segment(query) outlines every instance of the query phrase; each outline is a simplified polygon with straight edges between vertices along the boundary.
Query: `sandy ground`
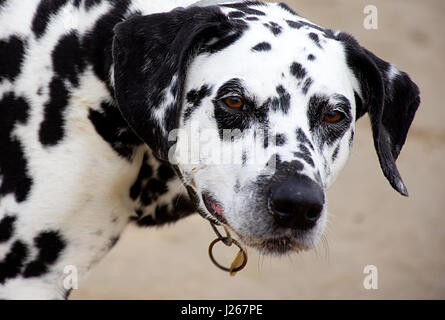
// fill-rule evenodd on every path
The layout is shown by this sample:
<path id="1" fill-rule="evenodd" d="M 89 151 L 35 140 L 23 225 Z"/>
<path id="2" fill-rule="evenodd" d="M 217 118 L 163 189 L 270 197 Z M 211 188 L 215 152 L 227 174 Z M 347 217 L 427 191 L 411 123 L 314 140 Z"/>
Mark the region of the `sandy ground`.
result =
<path id="1" fill-rule="evenodd" d="M 421 89 L 422 103 L 398 162 L 398 166 L 410 192 L 410 198 L 402 197 L 392 190 L 381 173 L 373 146 L 367 117 L 359 121 L 353 153 L 347 166 L 328 194 L 331 215 L 328 235 L 328 247 L 321 244 L 316 251 L 281 258 L 261 257 L 253 250 L 249 250 L 249 262 L 246 269 L 233 278 L 213 267 L 207 256 L 207 246 L 214 236 L 207 222 L 198 216 L 190 217 L 172 226 L 159 229 L 146 229 L 128 228 L 118 244 L 71 296 L 72 299 L 331 299 L 409 299 L 445 299 L 445 193 L 442 184 L 445 171 L 445 107 L 443 103 L 445 66 L 444 62 L 445 42 L 444 31 L 445 1 L 389 0 L 376 0 L 372 2 L 379 10 L 379 30 L 365 30 L 362 26 L 366 1 L 334 0 L 287 1 L 300 14 L 322 25 L 351 32 L 366 47 L 410 74 Z M 378 269 L 378 290 L 365 290 L 363 286 L 363 270 L 366 265 L 375 265 Z"/>

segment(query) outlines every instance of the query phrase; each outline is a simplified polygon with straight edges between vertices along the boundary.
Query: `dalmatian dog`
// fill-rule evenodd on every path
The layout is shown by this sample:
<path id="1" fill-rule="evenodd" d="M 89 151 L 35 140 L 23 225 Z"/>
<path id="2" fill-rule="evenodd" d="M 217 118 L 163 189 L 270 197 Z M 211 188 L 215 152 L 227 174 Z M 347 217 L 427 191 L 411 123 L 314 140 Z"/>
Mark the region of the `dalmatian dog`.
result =
<path id="1" fill-rule="evenodd" d="M 393 188 L 403 195 L 408 193 L 395 164 L 420 101 L 418 88 L 406 74 L 361 46 L 352 36 L 317 25 L 300 16 L 283 3 L 244 2 L 207 4 L 186 0 L 44 0 L 34 1 L 0 0 L 0 299 L 64 299 L 70 292 L 64 281 L 67 266 L 74 266 L 81 277 L 112 248 L 127 225 L 157 226 L 172 222 L 198 211 L 225 226 L 242 242 L 267 254 L 280 255 L 312 249 L 323 234 L 328 214 L 325 192 L 344 166 L 351 151 L 355 129 L 355 121 L 367 113 L 371 122 L 374 145 L 383 173 Z"/>

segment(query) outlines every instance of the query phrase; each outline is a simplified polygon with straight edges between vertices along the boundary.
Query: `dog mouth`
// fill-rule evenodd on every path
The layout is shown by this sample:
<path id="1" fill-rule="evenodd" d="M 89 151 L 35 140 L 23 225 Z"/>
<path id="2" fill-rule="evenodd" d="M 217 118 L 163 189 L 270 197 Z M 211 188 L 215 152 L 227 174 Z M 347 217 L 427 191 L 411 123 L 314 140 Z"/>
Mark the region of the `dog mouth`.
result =
<path id="1" fill-rule="evenodd" d="M 268 255 L 274 255 L 278 256 L 286 254 L 298 253 L 304 251 L 312 249 L 312 246 L 308 245 L 305 243 L 295 238 L 291 237 L 285 236 L 274 238 L 268 238 L 264 239 L 247 237 L 241 234 L 237 233 L 237 234 L 242 242 L 249 246 L 257 249 L 261 254 Z"/>
<path id="2" fill-rule="evenodd" d="M 208 212 L 217 220 L 223 224 L 227 225 L 227 221 L 224 215 L 224 213 L 222 205 L 217 201 L 208 193 L 207 192 L 202 194 L 202 198 L 205 206 Z"/>
<path id="3" fill-rule="evenodd" d="M 258 250 L 263 254 L 270 255 L 279 255 L 297 253 L 311 249 L 313 247 L 304 241 L 301 241 L 300 237 L 286 236 L 279 236 L 271 238 L 254 237 L 242 234 L 229 225 L 225 216 L 223 206 L 211 195 L 207 192 L 203 192 L 202 197 L 205 206 L 210 215 L 219 222 L 227 226 L 230 230 L 234 232 L 243 243 Z"/>

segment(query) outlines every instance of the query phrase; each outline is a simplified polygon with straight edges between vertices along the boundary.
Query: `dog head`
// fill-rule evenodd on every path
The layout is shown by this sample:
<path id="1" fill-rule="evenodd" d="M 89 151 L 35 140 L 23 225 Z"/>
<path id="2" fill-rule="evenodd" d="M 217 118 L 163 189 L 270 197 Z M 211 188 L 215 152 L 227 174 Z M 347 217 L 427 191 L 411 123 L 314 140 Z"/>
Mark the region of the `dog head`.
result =
<path id="1" fill-rule="evenodd" d="M 116 27 L 113 48 L 115 91 L 120 110 L 130 126 L 160 159 L 166 159 L 179 167 L 184 183 L 196 193 L 199 208 L 234 231 L 245 243 L 268 253 L 282 253 L 312 248 L 323 233 L 327 215 L 326 191 L 347 161 L 354 136 L 355 120 L 368 112 L 371 122 L 375 148 L 384 174 L 394 188 L 404 196 L 408 193 L 395 164 L 420 101 L 418 88 L 407 75 L 362 47 L 349 35 L 320 27 L 297 15 L 284 4 L 267 4 L 259 2 L 245 2 L 218 6 L 179 8 L 169 12 L 131 18 Z"/>

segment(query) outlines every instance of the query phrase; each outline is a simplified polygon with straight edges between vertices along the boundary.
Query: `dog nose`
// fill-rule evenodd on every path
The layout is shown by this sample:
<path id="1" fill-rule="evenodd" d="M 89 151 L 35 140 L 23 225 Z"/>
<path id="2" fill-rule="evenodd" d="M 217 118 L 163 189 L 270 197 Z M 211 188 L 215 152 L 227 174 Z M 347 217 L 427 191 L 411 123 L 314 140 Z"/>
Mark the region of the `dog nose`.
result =
<path id="1" fill-rule="evenodd" d="M 282 227 L 295 229 L 306 230 L 314 227 L 320 216 L 323 208 L 324 198 L 324 194 L 322 188 L 311 179 L 302 175 L 290 177 L 283 181 L 277 183 L 271 187 L 269 200 L 270 210 L 276 222 Z"/>

